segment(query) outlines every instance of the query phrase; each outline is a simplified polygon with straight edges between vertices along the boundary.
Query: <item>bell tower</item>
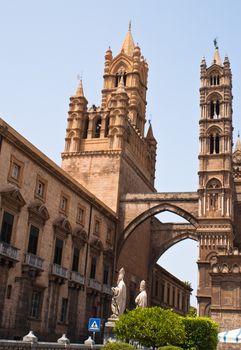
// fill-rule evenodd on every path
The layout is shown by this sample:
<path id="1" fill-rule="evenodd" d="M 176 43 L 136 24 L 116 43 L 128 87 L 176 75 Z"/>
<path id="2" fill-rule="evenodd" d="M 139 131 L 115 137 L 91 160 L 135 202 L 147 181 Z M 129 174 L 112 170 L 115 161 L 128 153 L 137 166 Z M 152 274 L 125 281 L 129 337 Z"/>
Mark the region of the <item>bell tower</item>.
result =
<path id="1" fill-rule="evenodd" d="M 232 77 L 229 60 L 226 56 L 222 64 L 216 41 L 215 39 L 215 49 L 212 63 L 208 68 L 204 58 L 201 63 L 201 69 L 200 104 L 201 114 L 199 122 L 200 127 L 199 142 L 200 140 L 199 161 L 199 187 L 198 191 L 199 197 L 199 227 L 197 231 L 199 236 L 200 251 L 198 264 L 199 272 L 199 284 L 198 291 L 199 311 L 200 315 L 208 315 L 211 301 L 210 266 L 212 259 L 218 252 L 230 247 L 233 242 L 233 181 L 232 156 Z"/>
<path id="2" fill-rule="evenodd" d="M 134 44 L 130 26 L 119 53 L 114 58 L 110 47 L 106 52 L 105 56 L 102 97 L 100 106 L 93 105 L 88 109 L 87 100 L 84 95 L 82 83 L 81 81 L 75 95 L 70 98 L 68 122 L 66 132 L 65 149 L 62 155 L 62 168 L 87 189 L 93 193 L 114 211 L 118 212 L 120 195 L 127 193 L 149 193 L 154 191 L 156 148 L 157 144 L 150 125 L 145 137 L 146 109 L 146 101 L 148 66 L 142 54 L 139 46 Z"/>

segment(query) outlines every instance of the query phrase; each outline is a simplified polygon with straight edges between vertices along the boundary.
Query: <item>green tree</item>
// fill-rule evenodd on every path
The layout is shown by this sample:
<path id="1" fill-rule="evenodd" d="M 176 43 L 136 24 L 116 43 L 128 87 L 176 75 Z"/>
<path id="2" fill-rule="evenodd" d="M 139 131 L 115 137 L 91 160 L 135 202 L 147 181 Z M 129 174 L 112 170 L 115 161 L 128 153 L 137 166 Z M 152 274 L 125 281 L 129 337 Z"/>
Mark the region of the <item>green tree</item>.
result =
<path id="1" fill-rule="evenodd" d="M 176 345 L 183 344 L 185 340 L 185 329 L 181 317 L 176 314 L 171 310 L 165 310 L 159 307 L 152 307 L 150 308 L 137 308 L 122 315 L 116 323 L 115 330 L 118 339 L 129 342 L 130 340 L 139 342 L 141 345 L 154 348 L 167 345 Z"/>
<path id="2" fill-rule="evenodd" d="M 183 318 L 183 323 L 185 327 L 186 336 L 186 340 L 182 346 L 185 349 L 211 350 L 215 350 L 217 346 L 218 340 L 218 325 L 213 321 L 209 318 L 201 317 L 194 318 L 188 317 Z"/>

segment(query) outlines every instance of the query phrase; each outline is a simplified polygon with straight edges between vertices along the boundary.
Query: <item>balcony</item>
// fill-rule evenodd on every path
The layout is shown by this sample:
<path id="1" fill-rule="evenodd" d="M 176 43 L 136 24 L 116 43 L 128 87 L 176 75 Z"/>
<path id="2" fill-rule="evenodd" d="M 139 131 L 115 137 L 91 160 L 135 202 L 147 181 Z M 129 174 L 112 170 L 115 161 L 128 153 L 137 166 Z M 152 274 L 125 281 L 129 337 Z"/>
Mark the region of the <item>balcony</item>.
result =
<path id="1" fill-rule="evenodd" d="M 98 291 L 101 291 L 102 288 L 101 283 L 94 279 L 90 278 L 87 281 L 87 286 Z"/>
<path id="2" fill-rule="evenodd" d="M 43 264 L 44 260 L 36 255 L 30 253 L 26 253 L 25 256 L 24 264 L 37 269 L 38 270 L 42 270 L 43 272 Z"/>
<path id="3" fill-rule="evenodd" d="M 19 249 L 14 247 L 9 244 L 5 242 L 0 242 L 0 256 L 7 258 L 12 261 L 19 261 Z"/>
<path id="4" fill-rule="evenodd" d="M 84 285 L 85 281 L 84 275 L 83 277 L 79 272 L 73 271 L 71 271 L 70 275 L 70 279 L 71 281 L 79 284 Z"/>
<path id="5" fill-rule="evenodd" d="M 52 267 L 51 271 L 52 275 L 62 278 L 67 279 L 68 277 L 68 270 L 65 268 L 57 264 L 53 264 Z"/>
<path id="6" fill-rule="evenodd" d="M 102 292 L 104 293 L 112 296 L 113 294 L 112 288 L 108 285 L 107 284 L 103 284 L 102 287 Z"/>

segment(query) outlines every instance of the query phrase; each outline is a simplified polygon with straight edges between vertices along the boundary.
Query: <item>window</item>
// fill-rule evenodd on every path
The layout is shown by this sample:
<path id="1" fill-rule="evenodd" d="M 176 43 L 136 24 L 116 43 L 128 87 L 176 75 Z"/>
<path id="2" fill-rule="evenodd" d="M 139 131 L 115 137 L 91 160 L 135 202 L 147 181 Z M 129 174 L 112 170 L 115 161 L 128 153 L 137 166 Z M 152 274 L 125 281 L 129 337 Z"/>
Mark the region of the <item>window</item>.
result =
<path id="1" fill-rule="evenodd" d="M 170 287 L 168 284 L 167 289 L 167 304 L 170 305 Z"/>
<path id="2" fill-rule="evenodd" d="M 40 310 L 41 294 L 39 291 L 33 291 L 31 303 L 30 312 L 30 317 L 37 319 L 39 318 Z"/>
<path id="3" fill-rule="evenodd" d="M 5 211 L 3 215 L 2 225 L 1 230 L 0 240 L 9 244 L 10 244 L 11 240 L 11 236 L 13 227 L 14 216 L 11 214 Z"/>
<path id="4" fill-rule="evenodd" d="M 54 259 L 54 263 L 60 265 L 61 265 L 62 256 L 63 246 L 63 240 L 62 240 L 58 238 L 56 238 L 55 246 Z"/>
<path id="5" fill-rule="evenodd" d="M 99 235 L 100 233 L 100 221 L 99 220 L 95 220 L 94 233 L 94 234 Z"/>
<path id="6" fill-rule="evenodd" d="M 7 287 L 6 294 L 6 298 L 9 299 L 11 298 L 12 286 L 13 285 L 8 285 Z"/>
<path id="7" fill-rule="evenodd" d="M 20 185 L 22 177 L 23 164 L 24 163 L 19 161 L 13 156 L 11 156 L 10 166 L 9 170 L 8 179 L 9 181 L 14 183 L 15 184 Z"/>
<path id="8" fill-rule="evenodd" d="M 35 192 L 35 194 L 38 198 L 43 199 L 44 199 L 46 192 L 46 181 L 44 180 L 39 176 L 37 176 Z"/>
<path id="9" fill-rule="evenodd" d="M 92 257 L 91 262 L 90 278 L 93 279 L 95 279 L 96 271 L 97 260 L 96 257 Z"/>
<path id="10" fill-rule="evenodd" d="M 175 306 L 175 289 L 173 286 L 172 300 L 172 305 Z"/>
<path id="11" fill-rule="evenodd" d="M 94 134 L 94 138 L 98 138 L 100 137 L 101 125 L 101 117 L 99 117 L 96 121 L 95 125 Z"/>
<path id="12" fill-rule="evenodd" d="M 214 152 L 214 139 L 213 135 L 210 135 L 210 154 L 213 154 Z"/>
<path id="13" fill-rule="evenodd" d="M 218 118 L 220 114 L 220 104 L 219 100 L 213 100 L 212 102 L 211 100 L 210 107 L 210 117 L 211 119 L 216 118 Z"/>
<path id="14" fill-rule="evenodd" d="M 72 271 L 74 271 L 78 272 L 79 260 L 80 251 L 79 249 L 75 247 L 74 249 L 73 256 L 72 267 Z"/>
<path id="15" fill-rule="evenodd" d="M 78 206 L 77 211 L 77 216 L 76 221 L 80 223 L 83 223 L 84 221 L 84 209 L 82 207 Z"/>
<path id="16" fill-rule="evenodd" d="M 104 137 L 107 137 L 109 134 L 109 126 L 110 120 L 109 116 L 107 116 L 105 122 L 105 130 Z"/>
<path id="17" fill-rule="evenodd" d="M 213 86 L 218 85 L 220 84 L 220 79 L 219 75 L 214 75 L 210 77 L 210 85 L 215 85 Z"/>
<path id="18" fill-rule="evenodd" d="M 161 287 L 161 298 L 162 302 L 164 302 L 165 292 L 165 286 L 162 282 Z"/>
<path id="19" fill-rule="evenodd" d="M 89 118 L 87 117 L 84 123 L 83 134 L 83 139 L 86 139 L 88 136 L 89 120 Z"/>
<path id="20" fill-rule="evenodd" d="M 60 211 L 66 214 L 68 207 L 68 200 L 67 196 L 63 195 L 61 195 L 60 202 Z"/>
<path id="21" fill-rule="evenodd" d="M 103 280 L 103 284 L 108 284 L 109 282 L 109 265 L 107 264 L 104 265 Z"/>
<path id="22" fill-rule="evenodd" d="M 177 300 L 177 308 L 180 309 L 180 291 L 178 291 Z"/>
<path id="23" fill-rule="evenodd" d="M 156 280 L 155 283 L 155 296 L 158 296 L 159 292 L 159 287 L 158 280 Z"/>
<path id="24" fill-rule="evenodd" d="M 39 229 L 36 227 L 32 225 L 30 227 L 29 241 L 28 246 L 28 253 L 32 253 L 32 254 L 36 255 L 37 251 L 38 239 L 39 233 Z"/>
<path id="25" fill-rule="evenodd" d="M 68 299 L 66 298 L 62 298 L 61 312 L 60 317 L 60 322 L 66 322 L 67 311 L 68 303 Z"/>
<path id="26" fill-rule="evenodd" d="M 20 166 L 15 163 L 13 163 L 12 167 L 12 171 L 11 175 L 13 179 L 18 180 L 20 176 L 20 170 L 21 170 Z"/>
<path id="27" fill-rule="evenodd" d="M 112 229 L 111 228 L 107 228 L 107 233 L 106 240 L 108 243 L 112 243 Z"/>
<path id="28" fill-rule="evenodd" d="M 211 134 L 209 139 L 210 141 L 210 154 L 217 153 L 215 154 L 219 154 L 220 150 L 220 139 L 218 134 L 215 135 Z"/>

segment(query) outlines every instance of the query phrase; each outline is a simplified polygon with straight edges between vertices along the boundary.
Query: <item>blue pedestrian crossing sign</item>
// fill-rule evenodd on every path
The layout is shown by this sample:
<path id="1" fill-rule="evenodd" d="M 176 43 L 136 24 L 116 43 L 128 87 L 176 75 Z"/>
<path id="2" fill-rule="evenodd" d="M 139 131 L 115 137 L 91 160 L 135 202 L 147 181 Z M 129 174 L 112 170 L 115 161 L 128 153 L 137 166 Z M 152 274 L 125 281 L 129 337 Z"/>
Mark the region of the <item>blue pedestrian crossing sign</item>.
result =
<path id="1" fill-rule="evenodd" d="M 100 332 L 101 319 L 99 318 L 90 318 L 89 320 L 88 327 L 88 331 L 95 332 Z"/>

